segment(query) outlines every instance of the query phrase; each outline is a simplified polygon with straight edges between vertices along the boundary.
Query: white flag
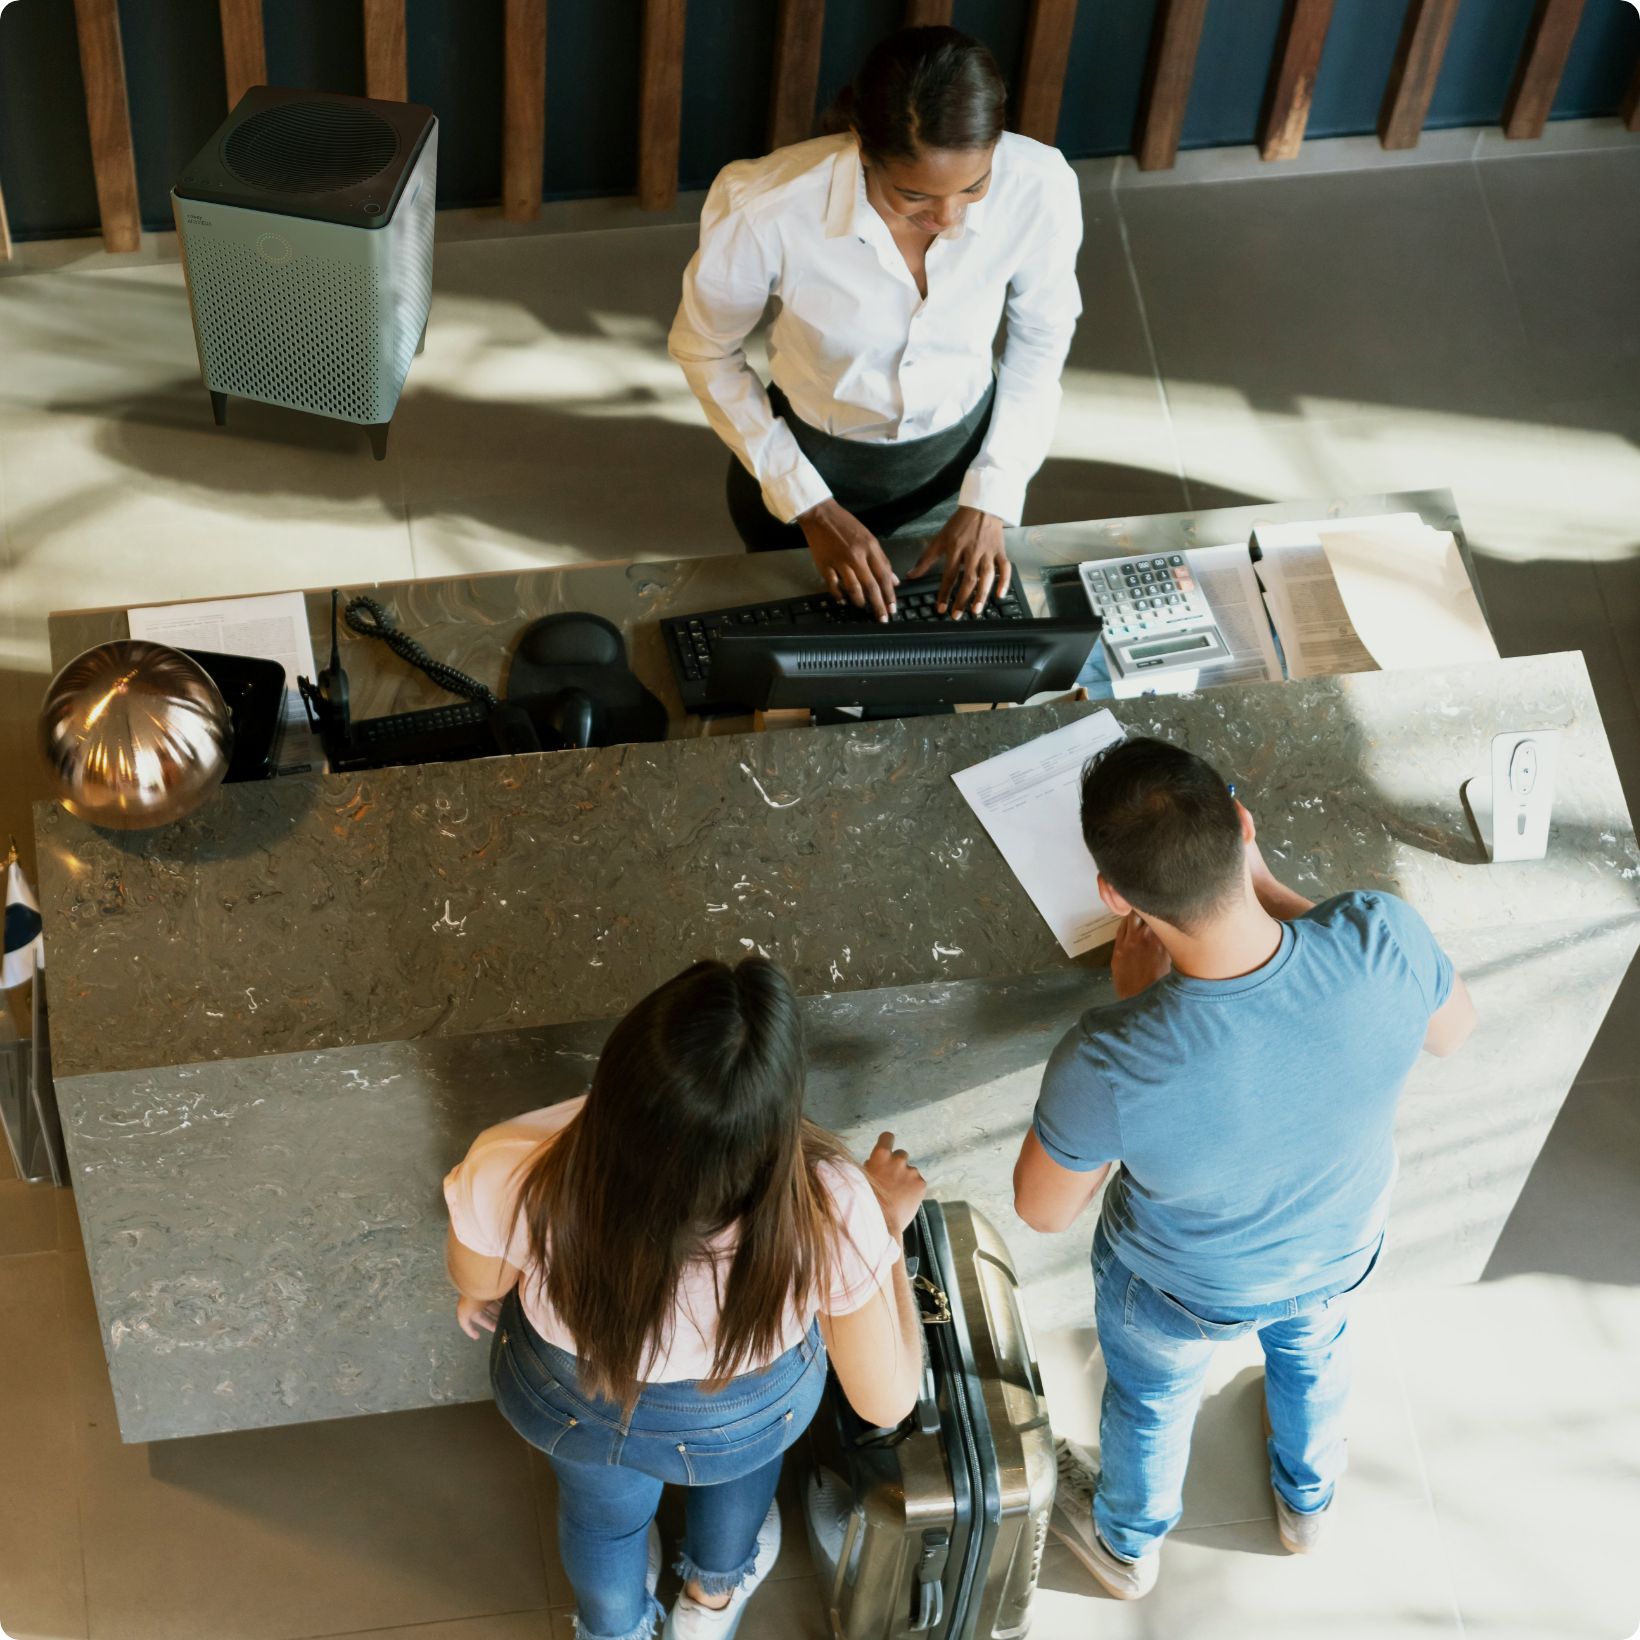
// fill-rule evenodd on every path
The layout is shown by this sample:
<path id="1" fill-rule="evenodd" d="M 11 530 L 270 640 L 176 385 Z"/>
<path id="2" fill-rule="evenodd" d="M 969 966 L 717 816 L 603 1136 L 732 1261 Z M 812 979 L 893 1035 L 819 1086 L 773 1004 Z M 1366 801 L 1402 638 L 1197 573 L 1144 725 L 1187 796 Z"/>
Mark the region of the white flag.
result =
<path id="1" fill-rule="evenodd" d="M 36 900 L 17 862 L 13 859 L 8 869 L 4 921 L 4 945 L 3 970 L 0 974 L 0 988 L 11 989 L 32 979 L 37 964 L 43 967 L 42 921 Z"/>

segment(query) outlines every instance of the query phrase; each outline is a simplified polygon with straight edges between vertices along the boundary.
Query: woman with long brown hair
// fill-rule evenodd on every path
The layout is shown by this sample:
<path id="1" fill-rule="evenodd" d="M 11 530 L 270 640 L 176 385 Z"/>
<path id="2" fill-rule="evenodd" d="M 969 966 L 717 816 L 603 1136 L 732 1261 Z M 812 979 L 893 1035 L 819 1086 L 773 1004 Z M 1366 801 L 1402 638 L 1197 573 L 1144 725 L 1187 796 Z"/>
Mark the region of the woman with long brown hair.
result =
<path id="1" fill-rule="evenodd" d="M 687 1487 L 687 1526 L 677 1567 L 686 1584 L 666 1622 L 666 1640 L 730 1640 L 751 1592 L 774 1564 L 781 1532 L 775 1493 L 783 1453 L 807 1427 L 821 1396 L 828 1353 L 850 1403 L 872 1425 L 894 1425 L 913 1407 L 922 1362 L 917 1322 L 900 1241 L 926 1189 L 886 1132 L 861 1172 L 835 1138 L 803 1119 L 804 1064 L 800 1008 L 781 969 L 755 958 L 737 966 L 700 962 L 644 998 L 614 1027 L 585 1096 L 486 1129 L 444 1183 L 451 1219 L 447 1264 L 460 1294 L 457 1319 L 471 1338 L 492 1330 L 491 1379 L 498 1406 L 519 1433 L 548 1456 L 559 1482 L 559 1551 L 577 1597 L 582 1640 L 641 1640 L 662 1612 L 654 1597 L 661 1554 L 653 1519 L 664 1482 Z"/>

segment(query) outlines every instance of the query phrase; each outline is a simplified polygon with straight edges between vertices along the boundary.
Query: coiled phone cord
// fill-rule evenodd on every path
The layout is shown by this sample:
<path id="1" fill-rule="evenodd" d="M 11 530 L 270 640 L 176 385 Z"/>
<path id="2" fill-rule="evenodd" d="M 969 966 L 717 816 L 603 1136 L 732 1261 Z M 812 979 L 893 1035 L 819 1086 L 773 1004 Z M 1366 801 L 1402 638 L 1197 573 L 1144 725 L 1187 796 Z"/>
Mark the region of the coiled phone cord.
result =
<path id="1" fill-rule="evenodd" d="M 345 607 L 345 622 L 358 634 L 382 640 L 404 661 L 423 672 L 443 689 L 483 703 L 493 710 L 500 706 L 499 698 L 488 687 L 450 666 L 434 659 L 422 645 L 392 624 L 391 618 L 378 602 L 367 596 L 356 596 Z"/>

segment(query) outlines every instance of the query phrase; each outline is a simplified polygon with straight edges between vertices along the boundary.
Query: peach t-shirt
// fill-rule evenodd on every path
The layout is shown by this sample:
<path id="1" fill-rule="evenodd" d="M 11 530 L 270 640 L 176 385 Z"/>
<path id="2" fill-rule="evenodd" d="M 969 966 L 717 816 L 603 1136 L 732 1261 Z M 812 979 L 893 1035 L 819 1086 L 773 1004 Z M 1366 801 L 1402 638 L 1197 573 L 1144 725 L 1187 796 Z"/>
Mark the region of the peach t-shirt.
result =
<path id="1" fill-rule="evenodd" d="M 512 1215 L 518 1184 L 539 1152 L 582 1110 L 585 1096 L 525 1114 L 485 1130 L 474 1141 L 464 1161 L 446 1175 L 443 1188 L 456 1238 L 483 1257 L 501 1258 L 524 1271 L 530 1262 L 524 1222 Z M 795 1346 L 805 1335 L 817 1308 L 835 1316 L 861 1309 L 878 1290 L 886 1288 L 902 1245 L 888 1228 L 875 1192 L 858 1166 L 826 1164 L 819 1172 L 833 1197 L 845 1234 L 836 1255 L 831 1288 L 824 1304 L 789 1304 L 776 1356 Z M 692 1381 L 708 1377 L 713 1359 L 718 1302 L 711 1266 L 703 1262 L 686 1270 L 660 1348 L 646 1362 L 640 1376 L 644 1382 Z M 526 1317 L 542 1338 L 574 1355 L 575 1340 L 557 1319 L 535 1281 L 526 1278 L 519 1286 Z M 733 1252 L 737 1234 L 732 1226 L 716 1240 L 712 1251 L 720 1256 Z M 743 1366 L 742 1372 L 760 1371 L 769 1361 Z"/>

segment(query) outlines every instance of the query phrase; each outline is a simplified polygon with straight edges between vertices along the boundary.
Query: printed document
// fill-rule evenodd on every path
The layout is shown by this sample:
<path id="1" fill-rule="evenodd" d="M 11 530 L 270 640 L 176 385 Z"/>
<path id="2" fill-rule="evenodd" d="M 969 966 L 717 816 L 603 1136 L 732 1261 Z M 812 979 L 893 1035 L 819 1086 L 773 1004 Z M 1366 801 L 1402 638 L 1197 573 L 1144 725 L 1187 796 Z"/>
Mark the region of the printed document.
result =
<path id="1" fill-rule="evenodd" d="M 1402 531 L 1361 527 L 1350 530 L 1325 530 L 1320 537 L 1341 597 L 1356 631 L 1381 669 L 1394 669 L 1498 659 L 1498 653 L 1453 534 L 1427 527 Z"/>
<path id="2" fill-rule="evenodd" d="M 1290 524 L 1257 526 L 1253 533 L 1263 555 L 1259 567 L 1270 615 L 1283 648 L 1288 676 L 1295 679 L 1381 669 L 1352 623 L 1322 543 L 1322 532 L 1363 528 L 1394 531 L 1425 528 L 1419 514 L 1406 513 L 1366 518 L 1313 520 Z"/>
<path id="3" fill-rule="evenodd" d="M 296 684 L 297 675 L 317 678 L 303 593 L 296 592 L 131 609 L 128 613 L 130 636 L 177 647 L 277 661 L 284 668 L 286 693 L 285 725 L 306 729 L 306 716 Z"/>
<path id="4" fill-rule="evenodd" d="M 1082 839 L 1079 807 L 1081 770 L 1089 758 L 1125 736 L 1110 710 L 1103 710 L 953 775 L 955 782 L 1068 956 L 1077 956 L 1113 939 L 1120 921 L 1109 912 L 1097 894 L 1097 869 Z"/>

